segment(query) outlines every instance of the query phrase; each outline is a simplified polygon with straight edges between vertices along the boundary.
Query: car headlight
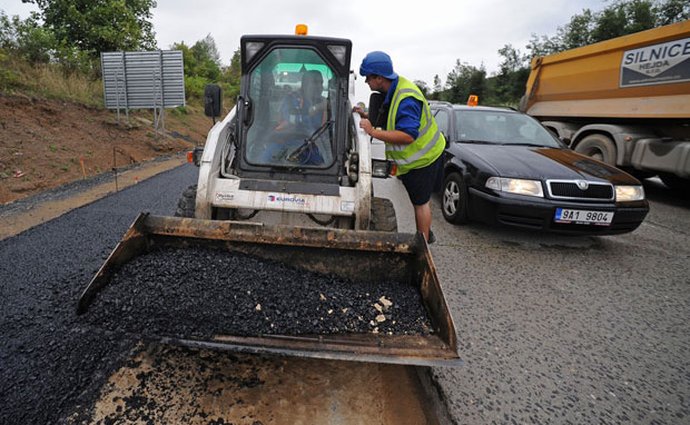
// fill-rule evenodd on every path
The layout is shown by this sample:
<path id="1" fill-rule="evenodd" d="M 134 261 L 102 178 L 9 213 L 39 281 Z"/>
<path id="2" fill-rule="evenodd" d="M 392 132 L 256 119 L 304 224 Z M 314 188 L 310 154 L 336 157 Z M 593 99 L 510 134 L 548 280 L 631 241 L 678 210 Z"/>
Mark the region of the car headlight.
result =
<path id="1" fill-rule="evenodd" d="M 541 181 L 537 180 L 517 179 L 512 178 L 490 177 L 485 184 L 486 187 L 491 189 L 515 194 L 540 197 L 544 197 Z"/>
<path id="2" fill-rule="evenodd" d="M 616 202 L 623 202 L 643 200 L 645 197 L 644 192 L 644 188 L 641 186 L 629 186 L 615 185 L 616 195 Z"/>

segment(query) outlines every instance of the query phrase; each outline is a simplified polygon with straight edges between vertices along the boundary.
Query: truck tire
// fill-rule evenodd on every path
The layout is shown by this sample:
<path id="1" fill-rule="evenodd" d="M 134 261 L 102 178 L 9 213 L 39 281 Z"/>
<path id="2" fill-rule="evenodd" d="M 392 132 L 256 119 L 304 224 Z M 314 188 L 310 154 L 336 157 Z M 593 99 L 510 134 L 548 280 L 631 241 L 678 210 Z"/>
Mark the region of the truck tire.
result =
<path id="1" fill-rule="evenodd" d="M 397 232 L 397 221 L 393 204 L 391 200 L 386 198 L 378 198 L 374 197 L 371 201 L 371 213 L 370 230 L 390 232 Z"/>
<path id="2" fill-rule="evenodd" d="M 179 217 L 190 218 L 194 218 L 195 214 L 195 208 L 197 185 L 192 185 L 183 191 L 182 195 L 179 200 L 174 216 Z"/>
<path id="3" fill-rule="evenodd" d="M 613 166 L 616 166 L 616 147 L 613 141 L 608 137 L 602 134 L 591 134 L 582 139 L 575 147 L 575 151 L 577 152 Z"/>
<path id="4" fill-rule="evenodd" d="M 461 175 L 456 172 L 452 172 L 445 177 L 443 186 L 442 197 L 442 212 L 445 220 L 453 224 L 464 224 L 468 222 L 468 193 L 466 185 Z"/>

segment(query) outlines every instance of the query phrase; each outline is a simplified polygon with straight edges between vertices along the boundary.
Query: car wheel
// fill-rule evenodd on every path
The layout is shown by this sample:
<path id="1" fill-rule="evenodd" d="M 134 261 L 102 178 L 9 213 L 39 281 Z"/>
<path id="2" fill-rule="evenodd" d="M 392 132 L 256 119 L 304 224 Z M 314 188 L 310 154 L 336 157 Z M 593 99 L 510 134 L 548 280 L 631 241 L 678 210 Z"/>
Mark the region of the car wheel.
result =
<path id="1" fill-rule="evenodd" d="M 613 166 L 616 164 L 616 147 L 613 141 L 607 136 L 600 134 L 592 134 L 587 136 L 575 147 L 575 151 L 577 152 Z"/>
<path id="2" fill-rule="evenodd" d="M 178 202 L 177 208 L 174 215 L 177 217 L 194 218 L 195 214 L 195 209 L 196 195 L 197 185 L 192 185 L 187 188 L 182 194 Z"/>
<path id="3" fill-rule="evenodd" d="M 462 177 L 459 173 L 454 172 L 445 177 L 442 195 L 442 212 L 445 219 L 449 222 L 455 224 L 465 224 L 468 220 L 468 192 L 464 181 Z"/>

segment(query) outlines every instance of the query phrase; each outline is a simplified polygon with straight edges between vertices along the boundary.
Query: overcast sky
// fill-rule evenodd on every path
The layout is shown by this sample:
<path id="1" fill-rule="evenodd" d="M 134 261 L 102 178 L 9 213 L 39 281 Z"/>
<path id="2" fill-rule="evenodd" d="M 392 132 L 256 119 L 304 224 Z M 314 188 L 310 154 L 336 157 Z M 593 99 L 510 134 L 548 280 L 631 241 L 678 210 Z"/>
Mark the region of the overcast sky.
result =
<path id="1" fill-rule="evenodd" d="M 597 12 L 611 3 L 604 0 L 443 0 L 423 1 L 418 3 L 388 0 L 369 1 L 357 0 L 336 1 L 296 0 L 285 1 L 251 0 L 247 1 L 217 0 L 158 0 L 158 5 L 153 11 L 153 23 L 159 48 L 168 49 L 172 43 L 183 41 L 190 46 L 210 33 L 215 40 L 224 64 L 228 64 L 242 34 L 292 34 L 296 23 L 307 23 L 310 35 L 331 36 L 351 39 L 353 43 L 352 69 L 358 70 L 361 59 L 371 50 L 382 50 L 391 55 L 396 72 L 412 80 L 421 80 L 431 85 L 436 74 L 444 81 L 458 60 L 476 66 L 483 64 L 489 74 L 496 72 L 501 61 L 498 50 L 508 43 L 525 53 L 525 48 L 532 34 L 554 36 L 558 27 L 568 23 L 572 15 L 581 13 L 585 7 Z M 8 15 L 18 14 L 24 19 L 35 6 L 22 4 L 20 0 L 0 0 L 0 8 Z M 357 94 L 369 95 L 360 77 L 357 87 Z"/>

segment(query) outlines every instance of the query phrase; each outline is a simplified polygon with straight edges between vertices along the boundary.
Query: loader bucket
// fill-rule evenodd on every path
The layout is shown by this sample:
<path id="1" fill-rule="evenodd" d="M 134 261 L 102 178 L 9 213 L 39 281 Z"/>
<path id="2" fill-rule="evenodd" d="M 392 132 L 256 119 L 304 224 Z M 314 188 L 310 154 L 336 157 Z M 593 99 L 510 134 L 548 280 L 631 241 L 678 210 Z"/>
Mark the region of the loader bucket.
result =
<path id="1" fill-rule="evenodd" d="M 197 247 L 212 248 L 224 254 L 248 255 L 311 273 L 321 273 L 345 279 L 367 279 L 374 282 L 393 279 L 411 284 L 417 290 L 430 324 L 430 331 L 418 334 L 395 334 L 370 332 L 315 334 L 270 334 L 250 335 L 221 331 L 208 336 L 170 334 L 144 336 L 168 344 L 251 353 L 267 353 L 302 357 L 427 366 L 454 366 L 462 364 L 457 352 L 456 333 L 428 247 L 421 235 L 318 228 L 275 226 L 254 223 L 154 216 L 144 213 L 139 215 L 81 295 L 76 313 L 85 314 L 90 307 L 95 310 L 106 290 L 117 288 L 112 282 L 118 271 L 153 250 L 170 249 L 186 251 Z M 175 288 L 162 286 L 163 297 Z"/>

